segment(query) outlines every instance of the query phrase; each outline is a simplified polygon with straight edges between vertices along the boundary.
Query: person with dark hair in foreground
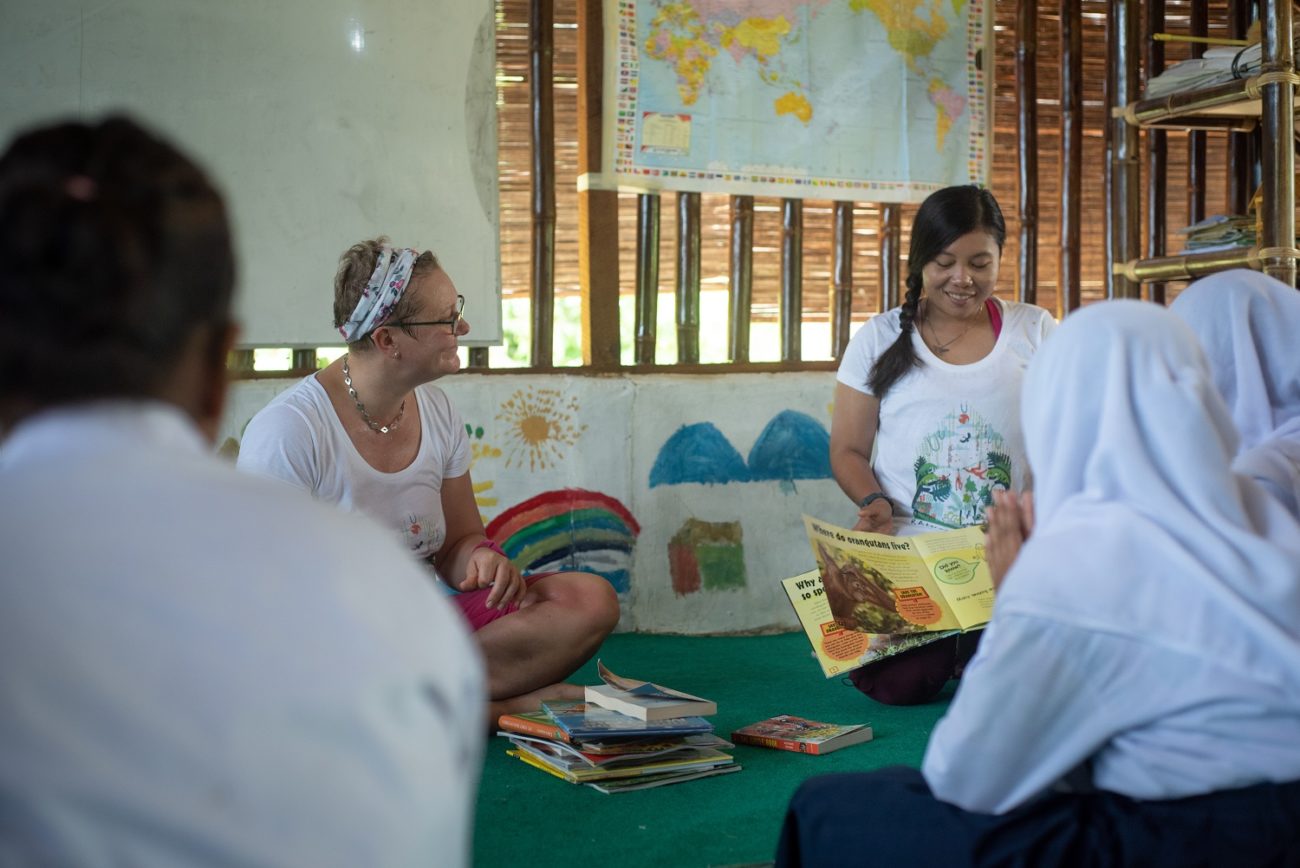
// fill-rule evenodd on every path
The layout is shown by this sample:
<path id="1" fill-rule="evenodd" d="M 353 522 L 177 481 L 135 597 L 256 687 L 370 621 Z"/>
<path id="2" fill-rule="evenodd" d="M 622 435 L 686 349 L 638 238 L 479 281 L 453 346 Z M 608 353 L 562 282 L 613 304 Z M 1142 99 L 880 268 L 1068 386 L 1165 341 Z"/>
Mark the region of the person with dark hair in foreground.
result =
<path id="1" fill-rule="evenodd" d="M 317 866 L 469 864 L 471 822 L 482 746 L 482 664 L 459 618 L 383 530 L 272 483 L 242 475 L 210 452 L 225 396 L 225 362 L 235 334 L 231 314 L 234 262 L 225 205 L 201 169 L 166 141 L 120 116 L 97 123 L 61 123 L 23 133 L 0 156 L 0 421 L 0 552 L 0 865 Z"/>
<path id="2" fill-rule="evenodd" d="M 904 304 L 869 321 L 854 336 L 844 354 L 837 377 L 831 435 L 831 466 L 837 482 L 857 507 L 856 531 L 911 534 L 982 524 L 994 491 L 1024 487 L 1024 450 L 1017 417 L 1021 381 L 1030 358 L 1055 325 L 1051 315 L 1037 306 L 999 301 L 994 297 L 1006 228 L 998 203 L 987 189 L 969 185 L 944 188 L 926 197 L 913 220 Z M 850 680 L 869 697 L 888 704 L 914 704 L 932 700 L 974 651 L 979 632 L 941 639 L 851 671 Z"/>
<path id="3" fill-rule="evenodd" d="M 990 516 L 988 560 L 1000 590 L 992 620 L 947 712 L 932 734 L 921 771 L 901 769 L 814 778 L 803 785 L 791 801 L 779 846 L 778 865 L 1112 866 L 1295 866 L 1300 860 L 1300 524 L 1254 480 L 1229 469 L 1238 438 L 1194 335 L 1175 315 L 1153 304 L 1116 300 L 1075 312 L 1035 357 L 1024 384 L 1023 425 L 1034 482 L 1032 513 L 1025 498 L 1002 492 Z"/>

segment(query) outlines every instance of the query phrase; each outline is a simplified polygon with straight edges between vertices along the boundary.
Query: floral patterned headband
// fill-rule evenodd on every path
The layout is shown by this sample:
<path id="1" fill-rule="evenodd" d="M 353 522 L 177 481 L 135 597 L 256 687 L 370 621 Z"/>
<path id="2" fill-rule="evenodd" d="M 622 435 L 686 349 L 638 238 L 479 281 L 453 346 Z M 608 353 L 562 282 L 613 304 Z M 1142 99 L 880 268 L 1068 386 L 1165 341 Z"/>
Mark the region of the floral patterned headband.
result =
<path id="1" fill-rule="evenodd" d="M 420 255 L 418 251 L 408 248 L 395 249 L 386 245 L 381 248 L 375 268 L 352 314 L 338 330 L 349 344 L 359 340 L 384 323 L 401 298 L 408 285 L 413 265 Z"/>

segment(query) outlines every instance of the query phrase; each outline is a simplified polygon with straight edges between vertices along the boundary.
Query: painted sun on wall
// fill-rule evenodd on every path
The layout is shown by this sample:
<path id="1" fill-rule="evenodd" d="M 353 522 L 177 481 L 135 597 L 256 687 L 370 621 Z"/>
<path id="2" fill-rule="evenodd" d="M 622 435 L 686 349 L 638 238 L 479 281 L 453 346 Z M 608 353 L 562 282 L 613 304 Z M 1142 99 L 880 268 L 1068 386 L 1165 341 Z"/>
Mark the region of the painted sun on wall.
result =
<path id="1" fill-rule="evenodd" d="M 522 467 L 526 458 L 530 471 L 547 470 L 557 465 L 563 458 L 567 447 L 574 446 L 588 426 L 576 422 L 580 404 L 575 396 L 566 396 L 557 389 L 530 387 L 516 391 L 502 406 L 495 419 L 505 423 L 504 435 L 509 442 L 506 467 Z"/>

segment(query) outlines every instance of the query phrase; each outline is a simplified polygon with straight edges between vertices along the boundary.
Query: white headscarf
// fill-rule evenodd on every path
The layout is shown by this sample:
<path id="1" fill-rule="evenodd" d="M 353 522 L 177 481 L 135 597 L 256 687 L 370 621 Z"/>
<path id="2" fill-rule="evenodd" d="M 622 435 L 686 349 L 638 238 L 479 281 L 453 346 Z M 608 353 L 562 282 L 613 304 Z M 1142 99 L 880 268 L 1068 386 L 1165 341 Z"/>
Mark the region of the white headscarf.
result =
<path id="1" fill-rule="evenodd" d="M 1006 580 L 1001 595 L 1022 610 L 1069 611 L 1074 620 L 1094 623 L 1101 629 L 1175 644 L 1293 690 L 1300 689 L 1300 525 L 1252 480 L 1233 473 L 1228 467 L 1238 439 L 1194 334 L 1177 317 L 1161 307 L 1140 302 L 1118 301 L 1095 304 L 1069 317 L 1030 362 L 1022 395 L 1023 428 L 1035 487 L 1036 526 Z"/>
<path id="2" fill-rule="evenodd" d="M 1192 284 L 1170 306 L 1196 333 L 1208 356 L 1216 385 L 1226 401 L 1241 438 L 1235 469 L 1259 480 L 1296 515 L 1300 515 L 1300 291 L 1257 271 L 1233 270 L 1211 275 Z"/>
<path id="3" fill-rule="evenodd" d="M 408 248 L 397 249 L 384 245 L 381 249 L 371 276 L 353 312 L 339 330 L 346 342 L 352 343 L 363 338 L 386 321 L 407 288 L 413 265 L 420 255 L 418 251 Z"/>

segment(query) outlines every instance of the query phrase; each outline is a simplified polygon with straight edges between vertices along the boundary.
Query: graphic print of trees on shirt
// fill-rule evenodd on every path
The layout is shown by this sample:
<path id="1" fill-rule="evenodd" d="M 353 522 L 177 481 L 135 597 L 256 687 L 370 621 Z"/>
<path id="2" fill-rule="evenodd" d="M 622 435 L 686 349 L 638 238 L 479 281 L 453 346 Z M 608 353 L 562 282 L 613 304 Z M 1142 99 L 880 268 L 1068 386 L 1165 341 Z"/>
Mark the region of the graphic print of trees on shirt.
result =
<path id="1" fill-rule="evenodd" d="M 937 475 L 937 466 L 922 456 L 915 461 L 914 470 L 916 481 L 916 494 L 918 498 L 923 493 L 929 496 L 931 502 L 936 502 L 946 499 L 951 491 L 951 481 L 946 477 Z"/>
<path id="2" fill-rule="evenodd" d="M 966 523 L 976 523 L 981 519 L 983 511 L 992 505 L 992 492 L 996 489 L 1011 489 L 1011 458 L 1007 453 L 991 450 L 986 455 L 987 471 L 983 480 L 984 485 L 977 484 L 973 475 L 967 477 L 962 487 L 960 512 L 962 521 Z M 935 504 L 946 500 L 952 493 L 953 486 L 949 477 L 938 475 L 938 466 L 921 455 L 914 464 L 916 491 L 912 506 L 914 514 L 934 521 L 935 517 L 925 508 L 927 504 Z M 976 509 L 977 503 L 982 509 Z"/>

